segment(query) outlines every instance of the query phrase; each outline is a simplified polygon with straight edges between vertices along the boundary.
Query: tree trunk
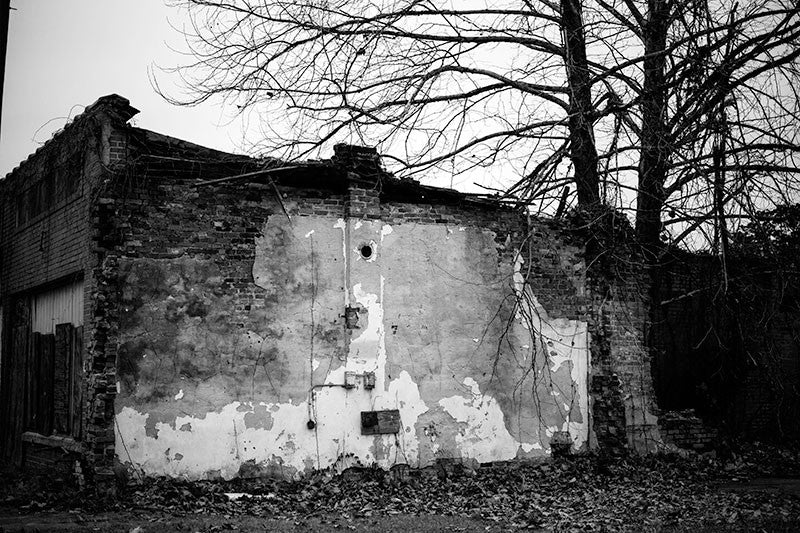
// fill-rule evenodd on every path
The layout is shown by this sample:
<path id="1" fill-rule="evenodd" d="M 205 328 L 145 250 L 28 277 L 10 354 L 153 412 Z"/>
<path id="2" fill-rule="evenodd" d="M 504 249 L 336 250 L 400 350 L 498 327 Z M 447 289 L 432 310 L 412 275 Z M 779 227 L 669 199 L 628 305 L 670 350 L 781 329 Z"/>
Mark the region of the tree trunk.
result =
<path id="1" fill-rule="evenodd" d="M 669 11 L 666 0 L 649 0 L 647 20 L 643 29 L 644 41 L 644 76 L 641 106 L 642 118 L 636 229 L 640 242 L 649 255 L 655 254 L 660 244 L 661 222 L 661 212 L 665 201 L 664 190 L 669 158 L 669 145 L 666 118 L 665 53 L 667 32 L 669 25 Z"/>
<path id="2" fill-rule="evenodd" d="M 566 73 L 570 91 L 569 107 L 570 156 L 573 163 L 579 205 L 585 207 L 599 203 L 598 158 L 595 145 L 592 121 L 592 108 L 590 74 L 587 61 L 585 37 L 583 27 L 581 0 L 561 0 L 562 28 L 564 35 Z"/>

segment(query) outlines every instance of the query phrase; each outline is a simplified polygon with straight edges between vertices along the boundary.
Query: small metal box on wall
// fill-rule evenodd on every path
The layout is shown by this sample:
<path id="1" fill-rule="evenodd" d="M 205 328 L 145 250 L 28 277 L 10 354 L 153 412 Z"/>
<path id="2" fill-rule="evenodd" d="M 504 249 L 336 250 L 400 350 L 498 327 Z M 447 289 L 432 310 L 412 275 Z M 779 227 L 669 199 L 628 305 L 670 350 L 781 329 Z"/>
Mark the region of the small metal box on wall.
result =
<path id="1" fill-rule="evenodd" d="M 361 412 L 361 429 L 362 435 L 385 434 L 389 434 L 398 433 L 401 428 L 401 423 L 399 410 L 382 410 L 380 411 L 367 411 Z"/>

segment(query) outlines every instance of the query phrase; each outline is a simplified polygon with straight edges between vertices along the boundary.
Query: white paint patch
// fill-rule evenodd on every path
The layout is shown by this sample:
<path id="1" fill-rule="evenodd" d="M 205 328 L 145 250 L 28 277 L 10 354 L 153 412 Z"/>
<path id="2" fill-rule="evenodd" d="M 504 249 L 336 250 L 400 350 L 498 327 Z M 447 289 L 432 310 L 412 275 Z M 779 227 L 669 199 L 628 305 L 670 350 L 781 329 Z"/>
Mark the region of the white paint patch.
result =
<path id="1" fill-rule="evenodd" d="M 365 292 L 360 282 L 352 287 L 352 299 L 366 310 L 367 321 L 358 337 L 351 339 L 346 364 L 328 373 L 325 380 L 325 384 L 343 384 L 345 372 L 353 372 L 359 376 L 367 372 L 374 372 L 376 376 L 376 390 L 383 390 L 385 375 L 386 351 L 385 353 L 382 298 L 383 290 L 383 278 L 381 275 L 381 295 Z"/>
<path id="2" fill-rule="evenodd" d="M 507 430 L 502 409 L 495 399 L 489 395 L 481 394 L 479 384 L 473 379 L 467 376 L 462 383 L 470 388 L 471 398 L 456 396 L 441 399 L 438 404 L 458 422 L 466 424 L 466 428 L 456 435 L 456 441 L 463 456 L 473 458 L 480 462 L 486 462 L 512 459 L 516 457 L 521 446 L 526 452 L 537 448 L 537 443 L 519 443 Z"/>
<path id="3" fill-rule="evenodd" d="M 180 389 L 178 393 L 174 396 L 174 400 L 180 400 L 184 397 L 184 393 L 183 389 Z"/>
<path id="4" fill-rule="evenodd" d="M 340 217 L 333 226 L 334 229 L 342 229 L 342 250 L 343 264 L 344 282 L 346 286 L 348 284 L 347 275 L 349 267 L 348 263 L 347 242 L 347 224 L 345 220 Z M 349 290 L 344 290 L 344 302 L 345 306 L 350 305 Z"/>
<path id="5" fill-rule="evenodd" d="M 589 368 L 588 324 L 582 321 L 551 317 L 526 284 L 522 269 L 524 262 L 522 255 L 518 250 L 515 258 L 513 279 L 515 290 L 519 296 L 525 291 L 525 297 L 519 301 L 530 302 L 532 309 L 528 309 L 524 314 L 529 317 L 530 322 L 523 320 L 522 311 L 518 309 L 518 316 L 524 328 L 529 330 L 534 338 L 537 350 L 544 354 L 550 364 L 550 372 L 554 375 L 565 363 L 570 365 L 570 371 L 572 398 L 566 398 L 567 402 L 577 403 L 581 422 L 572 421 L 572 406 L 567 404 L 563 423 L 561 427 L 553 426 L 547 431 L 569 431 L 577 448 L 588 442 L 589 424 L 588 374 Z"/>
<path id="6" fill-rule="evenodd" d="M 201 418 L 188 416 L 176 418 L 174 424 L 158 423 L 154 426 L 158 432 L 157 438 L 147 436 L 144 427 L 149 416 L 126 406 L 117 415 L 117 444 L 125 443 L 117 451 L 122 462 L 131 462 L 148 474 L 199 479 L 207 476 L 209 472 L 217 472 L 226 480 L 236 476 L 242 463 L 251 460 L 257 463 L 272 463 L 302 472 L 313 455 L 316 445 L 313 431 L 307 430 L 308 408 L 306 401 L 294 406 L 290 403 L 266 405 L 270 409 L 273 423 L 272 429 L 248 428 L 244 419 L 247 409 L 240 411 L 241 402 L 234 402 L 223 407 L 220 411 L 207 413 Z M 182 461 L 171 461 L 165 451 L 183 454 Z M 180 426 L 190 423 L 193 431 L 180 431 Z"/>
<path id="7" fill-rule="evenodd" d="M 420 416 L 429 410 L 421 397 L 418 386 L 412 379 L 409 373 L 403 370 L 398 378 L 390 382 L 387 393 L 377 398 L 376 404 L 381 409 L 388 409 L 395 408 L 399 409 L 402 426 L 401 431 L 398 437 L 401 442 L 401 449 L 412 463 L 419 467 L 419 441 L 415 430 L 415 426 Z"/>
<path id="8" fill-rule="evenodd" d="M 399 460 L 419 467 L 419 442 L 414 428 L 420 415 L 428 410 L 415 383 L 404 370 L 398 378 L 390 382 L 386 391 L 374 397 L 360 389 L 348 391 L 338 387 L 318 389 L 312 396 L 312 403 L 258 403 L 269 411 L 272 419 L 272 428 L 247 427 L 245 417 L 253 405 L 234 402 L 225 406 L 217 412 L 210 412 L 200 417 L 177 417 L 173 424 L 159 422 L 155 424 L 157 438 L 146 435 L 145 425 L 149 416 L 126 406 L 116 416 L 116 451 L 121 462 L 135 465 L 147 475 L 155 476 L 162 475 L 192 479 L 204 479 L 213 473 L 227 480 L 237 476 L 242 463 L 252 461 L 259 465 L 271 465 L 277 472 L 284 470 L 286 475 L 299 474 L 312 468 L 347 467 L 340 459 L 349 452 L 363 461 L 372 457 L 379 466 L 389 468 Z M 359 413 L 364 410 L 399 409 L 403 429 L 400 433 L 365 438 L 361 434 Z M 372 456 L 377 440 L 387 451 L 381 459 Z M 310 412 L 315 414 L 316 432 L 305 427 Z M 179 461 L 171 460 L 178 452 L 184 457 Z M 191 431 L 180 431 L 185 424 L 191 425 Z"/>
<path id="9" fill-rule="evenodd" d="M 349 457 L 386 468 L 400 462 L 419 467 L 419 444 L 415 425 L 428 408 L 410 374 L 404 370 L 392 381 L 387 380 L 383 301 L 385 279 L 377 276 L 371 284 L 356 283 L 349 287 L 347 299 L 365 310 L 363 323 L 350 343 L 345 364 L 325 375 L 325 384 L 344 384 L 344 371 L 356 373 L 355 388 L 331 387 L 316 387 L 304 402 L 246 404 L 236 401 L 197 416 L 180 416 L 168 423 L 156 422 L 157 437 L 148 435 L 146 427 L 149 414 L 125 406 L 116 416 L 118 456 L 121 462 L 133 464 L 147 475 L 163 475 L 196 479 L 220 476 L 225 479 L 236 477 L 242 464 L 251 461 L 257 465 L 285 475 L 297 475 L 315 468 L 344 468 L 353 462 Z M 402 426 L 399 434 L 368 436 L 361 435 L 360 411 L 399 409 Z M 270 427 L 254 424 L 248 414 L 259 405 L 265 407 L 270 415 Z M 334 227 L 342 230 L 342 256 L 347 265 L 350 223 L 340 219 Z M 363 389 L 364 372 L 376 372 L 375 389 Z M 264 339 L 250 331 L 249 342 L 257 346 Z M 300 237 L 310 229 L 299 224 L 294 230 Z M 311 359 L 312 371 L 320 367 L 321 360 Z M 315 430 L 307 429 L 309 418 L 315 422 Z M 389 227 L 383 226 L 382 235 L 390 235 Z M 172 459 L 177 452 L 183 456 L 180 462 Z M 192 431 L 181 431 L 180 427 L 190 427 Z"/>
<path id="10" fill-rule="evenodd" d="M 386 356 L 385 347 L 382 301 L 384 278 L 380 276 L 380 295 L 372 294 L 362 290 L 362 283 L 355 284 L 352 289 L 354 300 L 367 309 L 368 322 L 359 336 L 351 341 L 349 351 L 347 370 L 359 373 L 370 371 L 376 372 L 376 390 L 384 390 Z M 350 368 L 351 361 L 362 368 Z M 364 361 L 363 365 L 358 365 L 359 361 Z"/>
<path id="11" fill-rule="evenodd" d="M 384 238 L 389 235 L 393 232 L 393 230 L 392 226 L 388 224 L 384 224 L 381 229 L 380 236 L 381 234 L 381 242 L 383 242 Z"/>

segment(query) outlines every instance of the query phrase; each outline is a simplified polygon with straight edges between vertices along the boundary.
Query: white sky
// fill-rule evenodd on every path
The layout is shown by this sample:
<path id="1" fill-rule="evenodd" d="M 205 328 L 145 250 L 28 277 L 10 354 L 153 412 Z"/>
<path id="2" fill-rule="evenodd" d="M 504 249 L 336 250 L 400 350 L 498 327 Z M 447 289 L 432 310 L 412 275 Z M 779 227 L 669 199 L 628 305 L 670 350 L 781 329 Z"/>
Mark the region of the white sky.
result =
<path id="1" fill-rule="evenodd" d="M 186 49 L 179 32 L 169 24 L 179 28 L 189 23 L 185 11 L 165 5 L 165 0 L 12 0 L 0 134 L 0 179 L 10 172 L 77 114 L 101 96 L 116 93 L 129 99 L 132 106 L 141 112 L 131 121 L 134 125 L 212 148 L 230 152 L 242 152 L 243 142 L 246 119 L 235 119 L 235 110 L 213 103 L 192 108 L 173 106 L 158 95 L 151 85 L 149 70 L 185 64 L 187 59 L 176 50 Z M 478 169 L 454 179 L 433 173 L 416 177 L 427 184 L 478 192 L 486 192 L 475 187 L 473 181 L 498 187 L 507 186 L 509 178 L 501 184 L 494 177 L 504 174 L 494 168 L 490 171 Z M 163 91 L 179 96 L 176 77 L 163 73 L 157 77 Z M 250 135 L 258 134 L 258 129 L 250 126 Z"/>
<path id="2" fill-rule="evenodd" d="M 67 122 L 67 117 L 76 115 L 101 96 L 115 92 L 129 99 L 133 107 L 140 110 L 133 123 L 139 126 L 203 145 L 227 151 L 236 151 L 237 137 L 241 140 L 241 127 L 232 123 L 221 108 L 210 104 L 199 108 L 173 107 L 156 94 L 149 81 L 148 71 L 154 64 L 169 66 L 181 63 L 181 57 L 167 45 L 180 48 L 180 35 L 168 24 L 182 25 L 183 13 L 164 5 L 163 0 L 12 0 L 3 102 L 0 138 L 0 178 L 8 173 Z M 161 76 L 158 81 L 167 83 L 167 76 Z"/>

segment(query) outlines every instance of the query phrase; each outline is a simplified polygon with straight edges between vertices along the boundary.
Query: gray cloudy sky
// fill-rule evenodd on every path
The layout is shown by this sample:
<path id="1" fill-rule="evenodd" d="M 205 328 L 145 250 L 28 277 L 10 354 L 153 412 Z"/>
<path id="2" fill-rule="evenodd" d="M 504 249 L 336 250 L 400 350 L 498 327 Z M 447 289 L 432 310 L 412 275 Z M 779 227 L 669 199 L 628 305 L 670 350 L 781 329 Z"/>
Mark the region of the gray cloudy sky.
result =
<path id="1" fill-rule="evenodd" d="M 229 151 L 235 150 L 237 135 L 241 139 L 241 129 L 218 107 L 210 105 L 200 108 L 180 108 L 169 105 L 152 89 L 147 72 L 154 63 L 165 66 L 177 64 L 182 58 L 167 45 L 180 46 L 180 35 L 170 27 L 170 22 L 179 26 L 185 22 L 184 14 L 164 5 L 163 0 L 12 0 L 7 61 L 0 136 L 0 178 L 9 172 L 67 122 L 68 117 L 76 115 L 102 95 L 114 93 L 127 97 L 140 112 L 134 120 L 136 125 L 211 147 Z"/>

